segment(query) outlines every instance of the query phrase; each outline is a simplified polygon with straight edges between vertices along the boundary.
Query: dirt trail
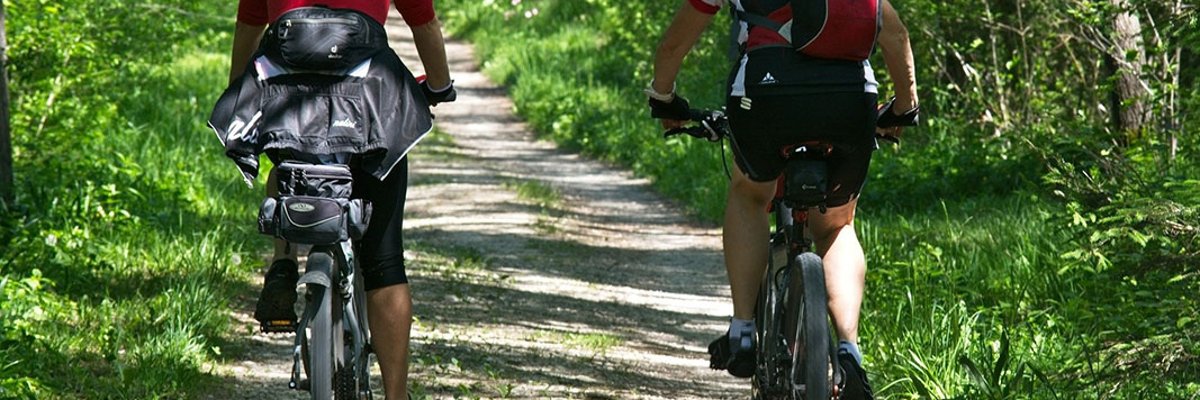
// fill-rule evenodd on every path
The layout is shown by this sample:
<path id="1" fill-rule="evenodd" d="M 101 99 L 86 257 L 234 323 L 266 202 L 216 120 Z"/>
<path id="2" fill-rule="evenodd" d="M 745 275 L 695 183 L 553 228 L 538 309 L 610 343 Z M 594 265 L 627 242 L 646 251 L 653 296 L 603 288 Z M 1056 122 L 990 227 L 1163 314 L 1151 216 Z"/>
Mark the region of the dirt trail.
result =
<path id="1" fill-rule="evenodd" d="M 411 153 L 409 193 L 405 219 L 407 255 L 415 306 L 411 379 L 414 397 L 447 398 L 720 399 L 748 395 L 748 383 L 708 369 L 704 346 L 724 328 L 729 310 L 718 228 L 696 223 L 650 189 L 649 183 L 617 168 L 564 151 L 536 139 L 512 112 L 513 106 L 503 90 L 480 74 L 470 45 L 454 41 L 447 46 L 459 101 L 435 107 L 437 128 L 446 133 L 427 138 Z M 304 398 L 286 390 L 289 338 L 254 335 L 249 331 L 225 349 L 239 359 L 216 369 L 229 381 L 231 391 L 214 394 L 213 398 Z M 395 14 L 388 27 L 393 45 L 413 70 L 420 70 L 408 29 Z M 236 317 L 249 328 L 252 295 Z"/>

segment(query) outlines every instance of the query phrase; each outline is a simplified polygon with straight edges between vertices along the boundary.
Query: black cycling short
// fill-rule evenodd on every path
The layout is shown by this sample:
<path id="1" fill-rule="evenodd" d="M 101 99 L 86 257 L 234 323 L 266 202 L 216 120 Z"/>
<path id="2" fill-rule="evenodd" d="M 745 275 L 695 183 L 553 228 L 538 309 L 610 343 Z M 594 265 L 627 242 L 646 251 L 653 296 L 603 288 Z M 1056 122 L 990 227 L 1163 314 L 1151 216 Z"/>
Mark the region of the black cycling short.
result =
<path id="1" fill-rule="evenodd" d="M 364 279 L 364 286 L 367 291 L 397 284 L 409 283 L 405 270 L 403 238 L 402 230 L 405 200 L 408 180 L 407 157 L 401 159 L 383 181 L 359 168 L 352 168 L 354 175 L 354 186 L 352 197 L 368 200 L 373 207 L 368 228 L 363 237 L 356 242 L 355 254 L 360 266 Z"/>
<path id="2" fill-rule="evenodd" d="M 726 110 L 731 127 L 733 149 L 738 167 L 754 181 L 763 182 L 775 180 L 786 166 L 781 151 L 786 146 L 802 142 L 818 140 L 831 142 L 838 150 L 828 162 L 829 196 L 826 205 L 833 207 L 844 205 L 859 195 L 865 181 L 872 153 L 876 146 L 874 137 L 877 95 L 873 93 L 855 92 L 759 96 L 751 99 L 749 110 L 742 108 L 742 97 L 729 97 Z"/>

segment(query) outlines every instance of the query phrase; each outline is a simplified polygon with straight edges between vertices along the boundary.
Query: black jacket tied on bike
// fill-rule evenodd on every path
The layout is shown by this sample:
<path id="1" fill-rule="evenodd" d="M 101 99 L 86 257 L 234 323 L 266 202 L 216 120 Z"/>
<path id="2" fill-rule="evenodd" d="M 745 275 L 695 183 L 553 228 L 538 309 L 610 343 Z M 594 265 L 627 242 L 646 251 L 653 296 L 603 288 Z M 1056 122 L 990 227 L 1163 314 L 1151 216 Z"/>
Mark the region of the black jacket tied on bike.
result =
<path id="1" fill-rule="evenodd" d="M 372 36 L 367 42 L 382 47 L 377 51 L 357 51 L 366 58 L 359 60 L 338 59 L 338 65 L 351 65 L 341 69 L 301 69 L 292 64 L 278 61 L 278 49 L 270 48 L 279 41 L 266 40 L 243 75 L 226 89 L 217 102 L 208 122 L 226 149 L 226 155 L 234 161 L 248 184 L 258 175 L 259 155 L 265 153 L 277 164 L 285 157 L 351 156 L 357 167 L 382 181 L 415 144 L 432 129 L 432 116 L 419 84 L 394 52 L 389 48 L 382 26 L 354 28 Z M 358 23 L 379 25 L 371 18 L 357 18 Z"/>

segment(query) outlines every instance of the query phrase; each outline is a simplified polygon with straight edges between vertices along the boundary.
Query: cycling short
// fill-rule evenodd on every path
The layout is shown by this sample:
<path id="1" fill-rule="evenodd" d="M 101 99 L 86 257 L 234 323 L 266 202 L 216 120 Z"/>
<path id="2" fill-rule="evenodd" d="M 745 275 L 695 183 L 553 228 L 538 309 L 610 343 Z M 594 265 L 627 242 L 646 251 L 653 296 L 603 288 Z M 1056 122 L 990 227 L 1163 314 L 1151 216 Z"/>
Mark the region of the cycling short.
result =
<path id="1" fill-rule="evenodd" d="M 383 182 L 360 168 L 352 168 L 354 175 L 354 189 L 351 197 L 367 199 L 372 205 L 372 212 L 367 230 L 362 238 L 356 242 L 355 252 L 364 278 L 364 286 L 367 291 L 393 285 L 408 283 L 405 267 L 402 228 L 408 176 L 407 157 L 401 159 Z"/>
<path id="2" fill-rule="evenodd" d="M 877 95 L 873 93 L 855 92 L 761 96 L 751 99 L 749 110 L 742 108 L 743 97 L 729 97 L 726 109 L 731 128 L 732 145 L 738 167 L 754 181 L 763 182 L 775 180 L 786 166 L 781 151 L 786 146 L 802 142 L 818 140 L 830 142 L 838 149 L 828 163 L 829 192 L 827 204 L 832 207 L 843 205 L 858 197 L 865 181 L 872 153 L 876 146 L 874 137 Z"/>

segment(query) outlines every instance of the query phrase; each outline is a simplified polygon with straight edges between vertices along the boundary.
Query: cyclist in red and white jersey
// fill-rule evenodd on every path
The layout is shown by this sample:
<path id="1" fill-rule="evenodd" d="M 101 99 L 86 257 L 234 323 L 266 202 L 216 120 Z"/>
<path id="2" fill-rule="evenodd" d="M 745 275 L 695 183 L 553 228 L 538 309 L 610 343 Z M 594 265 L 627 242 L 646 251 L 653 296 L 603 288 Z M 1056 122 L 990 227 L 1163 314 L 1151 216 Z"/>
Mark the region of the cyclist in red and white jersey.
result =
<path id="1" fill-rule="evenodd" d="M 776 191 L 776 180 L 786 163 L 778 151 L 784 146 L 810 140 L 829 141 L 839 148 L 839 155 L 829 160 L 827 213 L 810 213 L 809 225 L 825 266 L 830 311 L 838 333 L 840 361 L 848 376 L 843 399 L 872 399 L 858 346 L 858 323 L 865 282 L 866 259 L 853 227 L 855 210 L 875 145 L 878 86 L 869 62 L 815 58 L 798 53 L 779 32 L 737 21 L 734 34 L 741 51 L 728 79 L 726 112 L 731 126 L 731 140 L 737 167 L 730 184 L 724 220 L 724 252 L 733 303 L 733 316 L 727 333 L 710 345 L 713 367 L 743 378 L 754 374 L 754 308 L 767 257 L 769 218 L 766 210 Z M 688 118 L 686 100 L 675 94 L 675 80 L 685 57 L 726 0 L 685 0 L 662 38 L 655 57 L 653 80 L 647 90 L 653 115 L 666 129 L 682 126 Z M 917 101 L 914 64 L 906 28 L 888 0 L 882 0 L 882 25 L 878 41 L 896 96 L 891 112 L 899 115 L 916 111 Z M 730 6 L 744 12 L 747 4 L 775 11 L 789 0 L 728 0 Z M 785 13 L 764 14 L 773 19 L 790 19 L 790 9 Z M 901 128 L 889 128 L 878 132 L 898 138 Z"/>
<path id="2" fill-rule="evenodd" d="M 374 209 L 367 231 L 358 244 L 357 256 L 362 267 L 371 322 L 372 344 L 380 365 L 386 399 L 406 399 L 410 334 L 412 318 L 412 301 L 403 259 L 402 220 L 407 181 L 407 161 L 401 158 L 383 177 L 355 172 L 355 195 L 370 200 Z M 239 0 L 230 68 L 230 84 L 237 82 L 253 62 L 252 58 L 270 44 L 264 41 L 264 33 L 282 14 L 301 7 L 320 6 L 336 10 L 352 10 L 369 17 L 372 30 L 382 31 L 392 2 L 412 31 L 414 42 L 427 76 L 420 89 L 429 105 L 454 100 L 455 94 L 448 68 L 440 22 L 435 14 L 431 0 L 261 0 Z M 290 305 L 295 302 L 295 285 L 298 278 L 296 258 L 285 241 L 276 240 L 274 261 L 268 271 L 255 316 L 259 320 L 296 319 Z M 403 81 L 412 77 L 401 65 L 402 71 L 386 72 L 409 75 Z M 384 40 L 379 50 L 391 52 Z M 410 118 L 429 118 L 428 113 Z M 378 63 L 385 67 L 399 64 L 395 63 Z M 408 89 L 397 87 L 392 92 Z"/>

